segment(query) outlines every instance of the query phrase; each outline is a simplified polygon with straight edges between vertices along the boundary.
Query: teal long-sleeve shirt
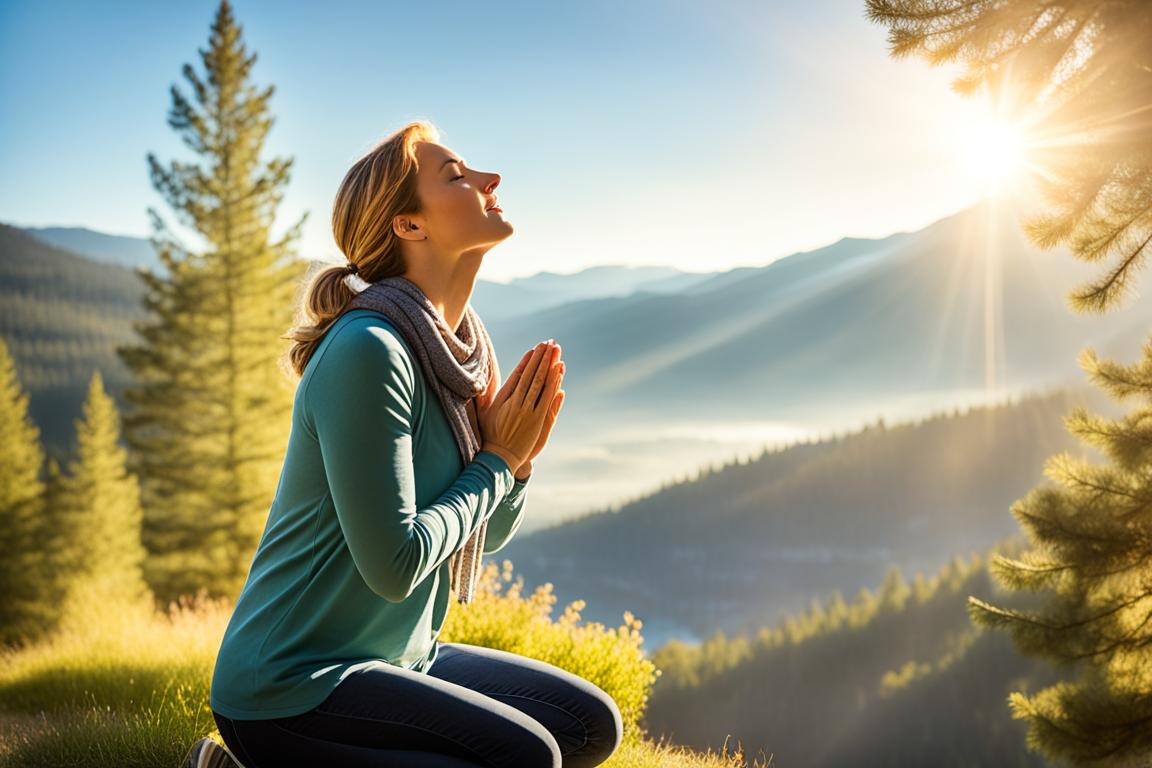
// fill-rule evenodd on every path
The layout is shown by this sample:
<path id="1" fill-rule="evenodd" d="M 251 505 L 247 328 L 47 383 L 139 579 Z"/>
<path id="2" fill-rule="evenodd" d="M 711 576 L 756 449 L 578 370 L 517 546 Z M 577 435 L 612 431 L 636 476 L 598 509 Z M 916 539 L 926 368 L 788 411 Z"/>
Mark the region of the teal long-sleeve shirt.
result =
<path id="1" fill-rule="evenodd" d="M 503 457 L 483 449 L 464 467 L 445 413 L 402 335 L 386 318 L 370 310 L 354 309 L 341 316 L 326 333 L 303 372 L 295 394 L 290 437 L 276 493 L 249 572 L 223 637 L 212 678 L 210 707 L 232 719 L 266 719 L 300 714 L 320 704 L 344 677 L 363 667 L 387 663 L 426 673 L 438 654 L 437 638 L 450 606 L 449 557 L 487 520 L 484 553 L 495 553 L 513 536 L 523 520 L 527 479 L 518 482 Z"/>

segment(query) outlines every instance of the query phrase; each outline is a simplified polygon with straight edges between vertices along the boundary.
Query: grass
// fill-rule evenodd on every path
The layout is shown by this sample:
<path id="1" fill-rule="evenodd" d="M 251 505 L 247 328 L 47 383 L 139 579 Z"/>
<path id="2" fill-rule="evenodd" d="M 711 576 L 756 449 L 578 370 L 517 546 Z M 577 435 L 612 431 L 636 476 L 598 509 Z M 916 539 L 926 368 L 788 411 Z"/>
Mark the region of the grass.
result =
<path id="1" fill-rule="evenodd" d="M 32 646 L 0 650 L 0 765 L 25 768 L 76 767 L 154 768 L 161 766 L 177 767 L 193 743 L 205 735 L 221 740 L 207 702 L 216 651 L 232 610 L 229 603 L 199 596 L 174 603 L 165 612 L 120 611 L 106 605 L 92 606 L 90 614 Z M 726 743 L 719 753 L 702 753 L 651 739 L 637 727 L 626 730 L 625 741 L 604 768 L 744 768 L 748 765 L 739 748 L 729 755 Z M 752 768 L 772 765 L 757 758 Z"/>

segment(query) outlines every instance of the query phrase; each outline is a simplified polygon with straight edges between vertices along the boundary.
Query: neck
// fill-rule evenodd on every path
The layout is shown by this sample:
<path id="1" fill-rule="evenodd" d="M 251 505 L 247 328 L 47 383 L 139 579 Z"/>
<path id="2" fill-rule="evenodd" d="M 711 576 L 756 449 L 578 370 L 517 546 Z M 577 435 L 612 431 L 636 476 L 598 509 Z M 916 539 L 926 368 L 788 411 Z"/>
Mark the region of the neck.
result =
<path id="1" fill-rule="evenodd" d="M 433 259 L 415 259 L 410 261 L 411 267 L 402 275 L 417 285 L 440 314 L 449 328 L 455 332 L 463 318 L 464 312 L 473 291 L 477 273 L 481 262 L 481 254 L 471 258 L 465 255 L 446 268 L 441 264 L 436 264 Z"/>

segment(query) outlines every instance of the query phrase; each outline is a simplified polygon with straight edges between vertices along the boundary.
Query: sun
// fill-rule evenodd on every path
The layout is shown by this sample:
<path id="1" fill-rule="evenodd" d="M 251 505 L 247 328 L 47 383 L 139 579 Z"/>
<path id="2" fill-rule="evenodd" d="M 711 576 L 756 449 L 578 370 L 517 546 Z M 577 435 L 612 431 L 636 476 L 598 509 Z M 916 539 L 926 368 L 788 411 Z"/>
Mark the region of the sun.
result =
<path id="1" fill-rule="evenodd" d="M 1028 144 L 1025 129 L 1020 125 L 994 115 L 990 115 L 973 122 L 963 134 L 964 146 L 960 160 L 962 168 L 988 193 L 993 194 L 1004 191 L 1019 182 L 1027 165 L 1027 152 Z"/>

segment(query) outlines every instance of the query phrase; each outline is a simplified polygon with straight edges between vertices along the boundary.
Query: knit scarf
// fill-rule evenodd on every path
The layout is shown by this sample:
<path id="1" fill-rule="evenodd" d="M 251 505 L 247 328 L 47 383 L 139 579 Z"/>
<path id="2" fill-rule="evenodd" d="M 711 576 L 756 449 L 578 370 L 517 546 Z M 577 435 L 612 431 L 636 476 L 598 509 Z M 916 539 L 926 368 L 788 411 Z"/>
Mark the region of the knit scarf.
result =
<path id="1" fill-rule="evenodd" d="M 499 383 L 499 369 L 495 353 L 483 322 L 470 304 L 466 305 L 459 331 L 454 332 L 420 288 L 413 281 L 394 275 L 369 284 L 354 297 L 348 308 L 367 308 L 382 314 L 398 329 L 418 360 L 425 379 L 436 393 L 453 432 L 458 450 L 465 466 L 471 463 L 480 449 L 480 436 L 476 434 L 467 414 L 467 401 L 484 392 L 492 375 Z M 451 584 L 459 603 L 466 604 L 472 601 L 474 583 L 478 581 L 487 525 L 486 519 L 462 547 L 456 550 L 449 560 Z"/>

